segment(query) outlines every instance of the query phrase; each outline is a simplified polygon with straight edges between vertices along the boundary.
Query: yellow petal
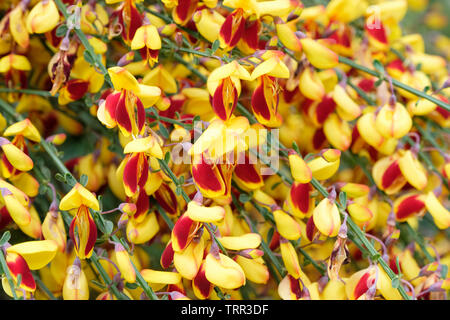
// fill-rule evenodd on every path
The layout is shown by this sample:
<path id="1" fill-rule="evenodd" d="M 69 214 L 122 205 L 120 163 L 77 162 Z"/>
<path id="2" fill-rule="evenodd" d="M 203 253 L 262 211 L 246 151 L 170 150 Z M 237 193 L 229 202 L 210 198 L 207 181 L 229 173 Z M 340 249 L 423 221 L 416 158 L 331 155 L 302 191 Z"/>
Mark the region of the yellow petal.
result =
<path id="1" fill-rule="evenodd" d="M 252 248 L 256 248 L 260 245 L 261 241 L 261 237 L 259 234 L 255 233 L 248 233 L 241 236 L 227 236 L 219 238 L 219 240 L 225 248 L 232 250 L 240 250 Z"/>
<path id="2" fill-rule="evenodd" d="M 223 207 L 219 206 L 205 207 L 195 201 L 188 202 L 188 207 L 186 213 L 190 219 L 194 220 L 194 221 L 210 223 L 211 222 L 217 222 L 223 219 L 225 215 L 225 210 Z"/>
<path id="3" fill-rule="evenodd" d="M 52 240 L 42 240 L 40 241 L 29 241 L 20 243 L 12 246 L 7 249 L 7 252 L 12 252 L 16 253 L 20 255 L 24 258 L 28 265 L 31 270 L 37 270 L 42 268 L 48 264 L 55 256 L 58 249 L 57 243 Z"/>

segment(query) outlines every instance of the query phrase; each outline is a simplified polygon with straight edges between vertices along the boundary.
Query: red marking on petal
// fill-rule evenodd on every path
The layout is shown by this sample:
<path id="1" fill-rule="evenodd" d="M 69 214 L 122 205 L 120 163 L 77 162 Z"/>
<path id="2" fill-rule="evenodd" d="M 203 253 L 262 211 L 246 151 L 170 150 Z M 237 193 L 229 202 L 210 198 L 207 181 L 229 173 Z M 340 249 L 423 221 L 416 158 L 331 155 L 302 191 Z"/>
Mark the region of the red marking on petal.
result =
<path id="1" fill-rule="evenodd" d="M 259 41 L 258 35 L 261 24 L 259 20 L 257 19 L 258 20 L 251 21 L 247 21 L 245 25 L 245 30 L 242 35 L 242 38 L 246 43 L 249 47 L 255 50 L 258 49 L 258 39 Z"/>
<path id="2" fill-rule="evenodd" d="M 213 109 L 216 114 L 220 119 L 225 120 L 227 119 L 227 113 L 225 109 L 224 103 L 223 90 L 224 82 L 222 81 L 216 89 L 212 100 L 212 105 Z"/>
<path id="3" fill-rule="evenodd" d="M 116 110 L 118 103 L 119 105 L 119 100 L 121 97 L 121 93 L 119 92 L 110 94 L 106 97 L 105 104 L 105 110 L 109 115 L 112 119 L 116 119 Z"/>
<path id="4" fill-rule="evenodd" d="M 380 20 L 379 25 L 380 26 L 378 26 L 374 28 L 369 28 L 367 24 L 365 25 L 365 29 L 368 34 L 372 37 L 378 41 L 382 43 L 388 43 L 387 37 L 386 35 L 386 31 L 383 25 Z"/>
<path id="5" fill-rule="evenodd" d="M 237 103 L 238 95 L 237 90 L 229 77 L 222 80 L 219 85 L 216 89 L 212 100 L 212 104 L 214 112 L 223 120 L 228 120 L 235 108 Z"/>
<path id="6" fill-rule="evenodd" d="M 186 214 L 183 214 L 177 221 L 174 226 L 172 233 L 177 242 L 180 249 L 182 250 L 188 246 L 189 242 L 189 236 L 191 232 L 191 229 L 194 224 L 194 221 L 189 218 Z"/>
<path id="7" fill-rule="evenodd" d="M 363 91 L 368 92 L 370 92 L 374 90 L 375 86 L 375 80 L 366 78 L 364 78 L 358 83 L 358 87 L 360 87 Z"/>
<path id="8" fill-rule="evenodd" d="M 313 146 L 315 150 L 321 149 L 326 140 L 326 137 L 322 128 L 321 128 L 317 130 L 316 130 L 313 137 Z"/>
<path id="9" fill-rule="evenodd" d="M 182 24 L 186 23 L 187 20 L 190 19 L 194 11 L 197 6 L 198 1 L 196 0 L 179 0 L 177 6 L 174 11 L 174 14 Z"/>
<path id="10" fill-rule="evenodd" d="M 425 203 L 419 199 L 419 195 L 414 195 L 404 199 L 397 208 L 396 217 L 399 219 L 404 219 L 418 213 L 425 208 Z"/>
<path id="11" fill-rule="evenodd" d="M 132 216 L 136 219 L 137 219 L 141 216 L 147 213 L 150 207 L 149 198 L 145 192 L 146 191 L 142 188 L 139 193 L 135 205 L 136 203 L 136 211 L 134 215 Z"/>
<path id="12" fill-rule="evenodd" d="M 368 288 L 369 290 L 368 284 L 368 280 L 370 275 L 369 272 L 367 272 L 360 278 L 354 290 L 354 298 L 357 299 L 362 295 L 367 292 Z"/>
<path id="13" fill-rule="evenodd" d="M 382 187 L 386 189 L 387 188 L 392 185 L 397 178 L 402 175 L 401 172 L 399 165 L 397 160 L 396 160 L 387 168 L 383 175 L 382 180 Z"/>
<path id="14" fill-rule="evenodd" d="M 200 188 L 213 191 L 218 192 L 223 189 L 223 186 L 221 177 L 216 166 L 212 164 L 208 164 L 203 154 L 200 163 L 195 163 L 192 167 L 192 175 L 196 183 Z"/>
<path id="15" fill-rule="evenodd" d="M 131 154 L 133 155 L 129 156 L 124 168 L 123 179 L 124 184 L 129 188 L 132 193 L 134 193 L 137 191 L 138 179 L 138 174 L 139 154 Z"/>
<path id="16" fill-rule="evenodd" d="M 309 183 L 301 184 L 303 183 L 294 182 L 291 188 L 290 193 L 291 199 L 293 204 L 300 209 L 301 212 L 306 213 L 309 211 L 309 207 L 310 201 L 309 195 L 311 190 L 311 187 Z"/>
<path id="17" fill-rule="evenodd" d="M 254 113 L 257 114 L 263 118 L 267 120 L 270 120 L 271 114 L 268 103 L 267 102 L 264 93 L 264 83 L 262 80 L 261 83 L 255 90 L 252 96 L 251 103 L 252 108 Z"/>
<path id="18" fill-rule="evenodd" d="M 16 279 L 20 273 L 22 279 L 21 281 L 21 285 L 29 289 L 34 291 L 36 288 L 36 284 L 28 265 L 23 257 L 18 254 L 13 253 L 13 254 L 10 253 L 6 255 L 6 261 L 8 268 Z"/>
<path id="19" fill-rule="evenodd" d="M 234 172 L 240 180 L 242 180 L 247 183 L 258 184 L 262 182 L 262 178 L 257 171 L 254 165 L 250 163 L 249 164 L 249 159 L 247 155 L 245 155 L 245 162 L 241 164 L 237 164 L 234 170 Z"/>
<path id="20" fill-rule="evenodd" d="M 300 285 L 300 283 L 298 279 L 296 279 L 290 275 L 288 275 L 289 279 L 290 287 L 291 292 L 296 295 L 296 298 L 299 299 L 302 297 L 302 289 Z"/>
<path id="21" fill-rule="evenodd" d="M 313 216 L 312 216 L 308 219 L 306 227 L 306 235 L 309 240 L 312 241 L 314 237 L 315 231 L 317 230 L 315 225 L 314 223 Z"/>
<path id="22" fill-rule="evenodd" d="M 132 121 L 128 112 L 126 105 L 126 92 L 122 93 L 115 110 L 115 118 L 120 127 L 130 133 L 132 132 Z"/>
<path id="23" fill-rule="evenodd" d="M 405 72 L 406 70 L 406 68 L 405 68 L 401 59 L 396 59 L 394 60 L 388 64 L 386 68 L 390 68 L 400 70 L 398 71 Z"/>
<path id="24" fill-rule="evenodd" d="M 149 165 L 148 158 L 145 154 L 141 153 L 140 156 L 138 176 L 140 177 L 139 180 L 138 185 L 141 186 L 142 189 L 146 183 L 148 179 L 149 169 Z"/>
<path id="25" fill-rule="evenodd" d="M 5 154 L 3 154 L 2 159 L 3 164 L 7 170 L 10 175 L 12 175 L 15 169 L 6 157 Z M 17 172 L 21 172 L 19 171 L 17 170 Z"/>
<path id="26" fill-rule="evenodd" d="M 67 86 L 67 90 L 70 94 L 70 98 L 75 101 L 80 99 L 84 96 L 87 91 L 89 86 L 89 82 L 82 80 L 77 79 L 73 79 L 68 81 Z"/>
<path id="27" fill-rule="evenodd" d="M 276 231 L 274 231 L 272 238 L 269 245 L 270 250 L 275 250 L 279 245 L 280 236 L 278 232 Z"/>
<path id="28" fill-rule="evenodd" d="M 324 123 L 324 122 L 328 117 L 336 108 L 336 104 L 333 99 L 330 95 L 326 95 L 323 99 L 317 106 L 316 111 L 316 115 L 318 123 L 320 124 Z"/>
<path id="29" fill-rule="evenodd" d="M 166 269 L 170 266 L 173 261 L 174 256 L 174 252 L 171 241 L 169 243 L 164 250 L 161 256 L 160 261 L 161 266 L 165 269 Z"/>
<path id="30" fill-rule="evenodd" d="M 88 219 L 89 227 L 89 231 L 88 240 L 86 244 L 85 250 L 85 256 L 88 256 L 94 248 L 97 237 L 97 228 L 95 222 L 92 217 L 90 213 L 88 208 L 86 208 L 86 213 L 85 213 Z"/>
<path id="31" fill-rule="evenodd" d="M 132 40 L 134 36 L 136 31 L 142 24 L 143 19 L 140 13 L 134 5 L 134 1 L 125 1 L 126 5 L 122 13 L 123 14 L 118 17 L 122 17 L 123 20 L 127 21 L 126 25 L 123 31 L 124 38 L 127 40 Z"/>
<path id="32" fill-rule="evenodd" d="M 241 38 L 243 34 L 245 26 L 245 19 L 243 16 L 244 11 L 240 8 L 234 11 L 227 17 L 222 25 L 220 30 L 219 35 L 223 40 L 229 47 L 234 47 L 238 42 Z"/>
<path id="33" fill-rule="evenodd" d="M 137 96 L 136 100 L 137 116 L 138 132 L 140 133 L 144 127 L 146 116 L 144 107 L 140 99 Z"/>
<path id="34" fill-rule="evenodd" d="M 0 230 L 1 230 L 7 226 L 11 221 L 12 223 L 12 219 L 6 207 L 7 206 L 4 206 L 0 208 Z"/>
<path id="35" fill-rule="evenodd" d="M 207 279 L 205 273 L 204 263 L 203 262 L 197 274 L 192 281 L 192 285 L 196 287 L 201 295 L 205 299 L 209 297 L 212 291 L 213 286 Z"/>
<path id="36" fill-rule="evenodd" d="M 157 201 L 161 206 L 168 214 L 175 215 L 177 212 L 177 208 L 178 204 L 175 193 L 173 191 L 168 185 L 164 184 L 162 184 L 158 190 L 154 193 L 154 196 Z"/>

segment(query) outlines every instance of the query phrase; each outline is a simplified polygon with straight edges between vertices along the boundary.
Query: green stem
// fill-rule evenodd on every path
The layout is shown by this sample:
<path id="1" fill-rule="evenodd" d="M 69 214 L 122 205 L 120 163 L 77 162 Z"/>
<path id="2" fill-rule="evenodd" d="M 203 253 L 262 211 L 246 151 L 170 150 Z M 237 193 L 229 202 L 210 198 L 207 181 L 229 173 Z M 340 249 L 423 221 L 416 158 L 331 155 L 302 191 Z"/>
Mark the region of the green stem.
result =
<path id="1" fill-rule="evenodd" d="M 18 300 L 20 298 L 18 298 L 16 293 L 15 286 L 13 279 L 11 275 L 5 259 L 4 253 L 2 248 L 0 248 L 0 264 L 2 269 L 5 274 L 12 293 L 14 300 Z"/>
<path id="2" fill-rule="evenodd" d="M 38 276 L 34 276 L 35 281 L 37 284 L 41 289 L 49 298 L 51 300 L 58 300 L 46 286 L 43 282 Z"/>
<path id="3" fill-rule="evenodd" d="M 395 79 L 392 79 L 392 84 L 397 87 L 404 90 L 409 92 L 417 96 L 428 100 L 448 111 L 450 111 L 450 105 L 436 98 L 429 95 L 424 92 L 411 87 Z M 339 62 L 343 63 L 352 67 L 376 77 L 382 78 L 380 74 L 376 71 L 368 68 L 357 63 L 350 59 L 343 57 L 339 56 Z"/>
<path id="4" fill-rule="evenodd" d="M 0 88 L 0 93 L 12 93 L 10 92 L 17 93 L 21 93 L 25 94 L 36 95 L 44 97 L 54 97 L 48 91 L 33 89 L 26 89 L 6 88 Z M 57 96 L 56 94 L 55 98 Z"/>
<path id="5" fill-rule="evenodd" d="M 94 264 L 101 277 L 107 286 L 109 286 L 114 295 L 119 299 L 129 300 L 129 297 L 124 294 L 124 293 L 119 291 L 115 284 L 113 283 L 104 269 L 101 265 L 99 261 L 99 258 L 95 252 L 94 250 L 89 260 Z"/>

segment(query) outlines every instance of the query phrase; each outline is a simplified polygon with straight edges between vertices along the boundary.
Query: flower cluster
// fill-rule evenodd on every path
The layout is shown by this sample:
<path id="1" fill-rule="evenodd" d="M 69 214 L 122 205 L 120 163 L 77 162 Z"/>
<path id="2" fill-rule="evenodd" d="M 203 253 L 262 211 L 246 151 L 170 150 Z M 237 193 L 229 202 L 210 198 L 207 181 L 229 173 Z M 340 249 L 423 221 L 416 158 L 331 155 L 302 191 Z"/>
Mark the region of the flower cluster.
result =
<path id="1" fill-rule="evenodd" d="M 393 0 L 389 1 L 349 0 L 314 1 L 286 0 L 163 0 L 157 4 L 141 0 L 7 0 L 0 5 L 0 227 L 0 267 L 4 294 L 15 299 L 113 300 L 118 299 L 277 299 L 294 300 L 445 299 L 450 286 L 449 197 L 450 156 L 448 152 L 450 117 L 450 91 L 448 39 L 441 34 L 435 43 L 442 55 L 427 54 L 421 34 L 406 34 L 399 26 L 409 7 L 421 11 L 429 1 Z M 443 25 L 442 16 L 435 7 L 426 15 L 426 24 L 436 29 Z"/>

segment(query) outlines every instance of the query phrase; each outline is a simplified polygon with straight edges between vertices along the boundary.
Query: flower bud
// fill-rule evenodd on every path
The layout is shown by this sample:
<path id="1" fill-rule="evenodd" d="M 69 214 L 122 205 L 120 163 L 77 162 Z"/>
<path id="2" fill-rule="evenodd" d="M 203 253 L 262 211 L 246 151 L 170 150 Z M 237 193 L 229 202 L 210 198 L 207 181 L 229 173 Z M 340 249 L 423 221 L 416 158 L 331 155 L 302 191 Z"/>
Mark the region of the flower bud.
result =
<path id="1" fill-rule="evenodd" d="M 437 227 L 442 230 L 446 229 L 450 227 L 450 213 L 441 203 L 431 190 L 427 195 L 425 201 L 425 205 L 428 211 L 432 216 Z"/>
<path id="2" fill-rule="evenodd" d="M 296 181 L 303 184 L 310 182 L 312 178 L 312 175 L 311 170 L 306 163 L 297 153 L 293 152 L 289 152 L 288 156 L 291 173 L 295 181 Z"/>
<path id="3" fill-rule="evenodd" d="M 205 275 L 208 281 L 220 287 L 227 289 L 235 289 L 245 285 L 246 281 L 245 275 L 240 265 L 227 256 L 219 253 L 219 260 L 210 253 L 206 256 L 205 263 Z"/>
<path id="4" fill-rule="evenodd" d="M 397 103 L 393 106 L 386 104 L 382 107 L 376 117 L 375 126 L 378 132 L 383 136 L 387 138 L 400 138 L 404 136 L 408 133 L 412 126 L 412 121 L 411 117 L 405 107 L 401 103 Z"/>
<path id="5" fill-rule="evenodd" d="M 338 208 L 335 203 L 327 198 L 325 198 L 317 205 L 313 212 L 313 218 L 314 224 L 320 232 L 324 235 L 330 237 L 334 237 L 338 235 L 339 229 L 341 225 L 341 221 Z"/>
<path id="6" fill-rule="evenodd" d="M 68 268 L 66 277 L 64 282 L 62 295 L 64 300 L 89 300 L 89 291 L 88 282 L 86 276 L 84 272 L 81 268 L 79 260 L 78 259 Z"/>
<path id="7" fill-rule="evenodd" d="M 304 52 L 309 62 L 315 67 L 321 69 L 328 69 L 336 67 L 338 64 L 338 55 L 318 41 L 309 38 L 300 39 L 300 41 Z"/>
<path id="8" fill-rule="evenodd" d="M 281 236 L 289 240 L 298 240 L 301 236 L 301 228 L 299 224 L 288 214 L 280 209 L 273 210 L 273 214 L 277 229 Z"/>
<path id="9" fill-rule="evenodd" d="M 56 27 L 58 23 L 60 18 L 58 9 L 56 5 L 53 0 L 49 0 L 47 1 L 41 1 L 37 3 L 29 13 L 26 20 L 26 26 L 29 33 L 45 33 L 51 30 Z"/>

